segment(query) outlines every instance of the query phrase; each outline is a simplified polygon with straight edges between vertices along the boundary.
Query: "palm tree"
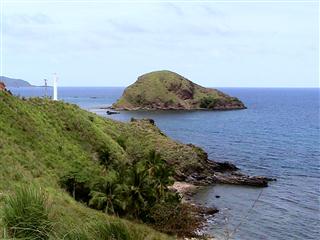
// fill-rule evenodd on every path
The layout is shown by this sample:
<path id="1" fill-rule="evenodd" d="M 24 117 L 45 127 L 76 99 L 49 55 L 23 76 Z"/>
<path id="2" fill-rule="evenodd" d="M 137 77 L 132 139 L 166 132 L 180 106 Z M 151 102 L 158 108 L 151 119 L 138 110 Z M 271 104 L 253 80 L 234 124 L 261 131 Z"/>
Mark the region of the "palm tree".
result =
<path id="1" fill-rule="evenodd" d="M 157 199 L 159 201 L 164 200 L 165 197 L 166 199 L 166 194 L 168 190 L 167 186 L 173 183 L 173 171 L 171 167 L 162 159 L 160 154 L 153 150 L 153 151 L 150 152 L 149 157 L 147 161 L 148 172 L 153 178 L 155 182 L 155 187 L 157 191 L 158 196 Z"/>
<path id="2" fill-rule="evenodd" d="M 174 194 L 169 191 L 167 186 L 173 182 L 172 176 L 173 174 L 172 168 L 162 159 L 160 155 L 154 151 L 151 151 L 147 159 L 143 159 L 129 165 L 118 165 L 118 171 L 113 170 L 109 170 L 104 178 L 98 180 L 96 185 L 91 193 L 91 198 L 89 205 L 96 209 L 103 210 L 107 213 L 112 214 L 132 216 L 132 217 L 144 219 L 155 204 L 176 199 Z"/>
<path id="3" fill-rule="evenodd" d="M 124 187 L 118 180 L 118 173 L 114 171 L 109 171 L 107 177 L 103 183 L 98 187 L 98 190 L 94 191 L 91 192 L 91 196 L 92 198 L 90 199 L 89 206 L 91 206 L 95 208 L 100 210 L 104 210 L 106 213 L 113 214 L 117 214 L 117 215 L 122 212 L 125 208 L 125 202 L 121 200 L 124 192 Z"/>
<path id="4" fill-rule="evenodd" d="M 149 207 L 147 206 L 154 203 L 156 198 L 155 195 L 155 191 L 151 180 L 148 173 L 144 162 L 140 162 L 135 165 L 128 172 L 128 177 L 127 181 L 128 189 L 128 207 L 135 218 L 139 217 L 141 213 L 145 211 Z"/>

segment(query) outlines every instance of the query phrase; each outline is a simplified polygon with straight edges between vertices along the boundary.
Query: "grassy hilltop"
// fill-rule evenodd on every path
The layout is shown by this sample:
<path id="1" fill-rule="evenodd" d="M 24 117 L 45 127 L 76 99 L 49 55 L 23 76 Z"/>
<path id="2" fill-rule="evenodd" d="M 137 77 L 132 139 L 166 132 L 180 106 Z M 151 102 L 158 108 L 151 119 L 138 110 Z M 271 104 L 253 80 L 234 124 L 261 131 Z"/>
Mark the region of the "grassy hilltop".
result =
<path id="1" fill-rule="evenodd" d="M 43 202 L 39 199 L 31 200 L 45 193 L 50 210 L 49 218 L 53 221 L 53 232 L 48 239 L 107 239 L 97 227 L 106 228 L 114 234 L 123 233 L 124 235 L 111 235 L 116 239 L 167 239 L 168 237 L 146 226 L 124 220 L 114 216 L 120 216 L 140 222 L 148 221 L 140 216 L 153 216 L 152 206 L 160 207 L 171 198 L 176 197 L 168 192 L 167 185 L 172 184 L 172 178 L 170 174 L 170 166 L 175 167 L 172 176 L 179 178 L 184 178 L 190 170 L 204 171 L 206 162 L 206 154 L 200 149 L 194 146 L 177 143 L 166 136 L 154 125 L 146 121 L 134 121 L 130 123 L 124 123 L 104 118 L 83 110 L 75 105 L 44 99 L 35 98 L 26 100 L 17 98 L 5 92 L 0 92 L 0 237 L 9 238 L 16 231 L 14 227 L 7 229 L 6 225 L 11 214 L 26 214 L 15 208 L 11 209 L 8 197 L 27 196 L 20 201 L 11 198 L 11 205 L 25 204 L 24 200 L 31 202 Z M 36 189 L 41 189 L 41 193 L 34 193 L 30 186 Z M 166 163 L 162 163 L 158 152 Z"/>
<path id="2" fill-rule="evenodd" d="M 224 110 L 241 109 L 245 108 L 244 104 L 238 99 L 227 95 L 215 89 L 207 88 L 198 85 L 178 74 L 170 71 L 154 71 L 140 76 L 136 82 L 127 88 L 125 90 L 122 96 L 113 106 L 114 109 L 123 110 L 134 110 L 143 109 L 147 110 L 162 109 L 179 109 L 188 110 L 197 109 L 220 110 Z"/>

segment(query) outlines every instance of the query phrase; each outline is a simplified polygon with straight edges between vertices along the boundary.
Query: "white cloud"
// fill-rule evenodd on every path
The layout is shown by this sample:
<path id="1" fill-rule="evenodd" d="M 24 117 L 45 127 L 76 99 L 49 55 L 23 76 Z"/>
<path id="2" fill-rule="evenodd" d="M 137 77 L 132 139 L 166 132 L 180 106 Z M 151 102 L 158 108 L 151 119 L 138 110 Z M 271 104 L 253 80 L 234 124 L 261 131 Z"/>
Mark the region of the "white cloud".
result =
<path id="1" fill-rule="evenodd" d="M 123 86 L 133 81 L 132 77 L 159 67 L 185 72 L 195 77 L 199 74 L 204 79 L 202 84 L 207 85 L 204 75 L 210 76 L 230 82 L 230 68 L 237 68 L 238 84 L 248 84 L 253 75 L 260 75 L 270 85 L 270 74 L 263 76 L 264 69 L 260 63 L 262 61 L 281 76 L 276 76 L 287 81 L 281 84 L 290 86 L 290 78 L 309 79 L 309 85 L 318 80 L 307 73 L 316 71 L 314 64 L 317 58 L 318 42 L 317 13 L 311 5 L 243 4 L 139 4 L 92 4 L 88 3 L 76 4 L 9 4 L 5 6 L 4 27 L 4 51 L 8 75 L 15 76 L 17 68 L 26 75 L 25 79 L 31 79 L 38 74 L 39 69 L 47 69 L 53 67 L 47 63 L 54 63 L 54 71 L 59 71 L 71 76 L 80 71 L 88 71 L 95 76 L 92 85 L 114 85 L 108 80 L 98 78 L 107 72 L 113 79 L 120 70 L 124 80 Z M 78 75 L 78 84 L 84 85 L 83 73 Z M 308 66 L 298 72 L 300 60 Z M 297 70 L 296 74 L 288 74 L 287 69 Z M 249 65 L 254 74 L 248 74 Z M 24 78 L 24 76 L 18 75 L 16 77 Z M 212 70 L 213 65 L 218 67 Z"/>

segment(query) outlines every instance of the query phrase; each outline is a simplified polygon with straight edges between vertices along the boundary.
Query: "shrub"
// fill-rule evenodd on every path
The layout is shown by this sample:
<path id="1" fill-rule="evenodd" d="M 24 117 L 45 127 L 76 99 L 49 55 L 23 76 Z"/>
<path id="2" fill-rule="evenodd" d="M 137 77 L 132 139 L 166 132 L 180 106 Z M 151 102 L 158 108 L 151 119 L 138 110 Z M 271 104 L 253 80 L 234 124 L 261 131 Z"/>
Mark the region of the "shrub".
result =
<path id="1" fill-rule="evenodd" d="M 62 176 L 61 175 L 60 180 L 59 182 L 62 188 L 63 188 L 76 200 L 81 202 L 88 203 L 90 198 L 89 194 L 90 194 L 89 182 L 88 177 L 85 172 L 77 171 L 75 169 L 69 171 Z"/>
<path id="2" fill-rule="evenodd" d="M 53 225 L 49 218 L 49 214 L 50 212 L 48 207 L 47 196 L 44 192 L 32 186 L 32 187 L 23 186 L 16 189 L 15 194 L 8 196 L 5 200 L 3 211 L 3 222 L 8 233 L 10 237 L 36 240 L 37 239 L 48 239 L 49 235 L 52 230 Z"/>
<path id="3" fill-rule="evenodd" d="M 121 135 L 116 139 L 116 140 L 119 145 L 125 150 L 126 150 L 126 140 L 125 136 Z"/>
<path id="4" fill-rule="evenodd" d="M 217 103 L 218 100 L 212 97 L 205 97 L 201 99 L 200 102 L 200 107 L 202 108 L 211 109 L 209 108 L 214 108 Z"/>
<path id="5" fill-rule="evenodd" d="M 92 116 L 88 116 L 89 121 L 94 122 L 94 117 Z"/>
<path id="6" fill-rule="evenodd" d="M 101 149 L 98 153 L 100 163 L 103 165 L 107 166 L 109 162 L 110 158 L 110 153 L 108 149 Z"/>
<path id="7" fill-rule="evenodd" d="M 162 203 L 154 206 L 151 210 L 149 217 L 152 221 L 151 226 L 160 231 L 164 232 L 168 234 L 172 234 L 185 237 L 198 237 L 196 233 L 197 229 L 201 226 L 204 220 L 203 217 L 198 214 L 196 207 L 190 204 L 186 203 L 179 204 L 171 203 Z"/>
<path id="8" fill-rule="evenodd" d="M 135 102 L 139 105 L 143 105 L 146 101 L 145 96 L 138 94 L 134 100 L 134 102 Z"/>

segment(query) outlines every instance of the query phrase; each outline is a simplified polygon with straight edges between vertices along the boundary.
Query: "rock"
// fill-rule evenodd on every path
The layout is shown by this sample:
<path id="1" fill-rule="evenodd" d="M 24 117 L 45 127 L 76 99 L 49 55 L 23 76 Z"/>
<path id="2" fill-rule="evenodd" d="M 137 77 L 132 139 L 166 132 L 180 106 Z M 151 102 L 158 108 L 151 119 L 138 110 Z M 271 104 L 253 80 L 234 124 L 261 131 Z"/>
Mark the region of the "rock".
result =
<path id="1" fill-rule="evenodd" d="M 215 171 L 223 172 L 230 171 L 235 171 L 239 169 L 233 164 L 229 162 L 214 162 L 212 166 L 212 169 Z"/>
<path id="2" fill-rule="evenodd" d="M 152 119 L 147 118 L 137 119 L 132 117 L 130 121 L 131 122 L 146 122 L 150 124 L 155 126 L 155 121 Z"/>
<path id="3" fill-rule="evenodd" d="M 4 82 L 0 82 L 0 91 L 3 91 L 9 93 L 11 95 L 12 95 L 11 91 L 7 89 L 5 83 Z"/>
<path id="4" fill-rule="evenodd" d="M 198 187 L 192 184 L 185 182 L 180 182 L 176 181 L 172 186 L 169 186 L 169 188 L 170 190 L 178 193 L 183 197 L 185 197 L 185 200 L 189 201 L 191 199 L 187 196 L 189 196 L 193 195 L 196 191 Z"/>
<path id="5" fill-rule="evenodd" d="M 184 178 L 180 176 L 180 179 L 182 179 L 187 182 L 196 185 L 200 185 L 223 184 L 242 185 L 260 187 L 266 187 L 268 186 L 268 182 L 272 181 L 276 181 L 275 179 L 262 176 L 249 176 L 236 171 L 226 171 L 222 172 L 216 171 L 211 172 L 211 174 L 207 172 L 200 173 L 187 176 Z"/>
<path id="6" fill-rule="evenodd" d="M 216 198 L 220 198 L 220 196 L 218 195 L 215 196 Z"/>
<path id="7" fill-rule="evenodd" d="M 219 212 L 220 211 L 216 208 L 212 207 L 206 207 L 198 205 L 197 208 L 199 214 L 208 215 L 213 215 Z"/>
<path id="8" fill-rule="evenodd" d="M 152 119 L 148 119 L 149 123 L 153 125 L 155 125 L 155 121 Z"/>
<path id="9" fill-rule="evenodd" d="M 107 115 L 120 114 L 119 112 L 111 111 L 107 110 L 109 111 L 106 111 Z"/>
<path id="10" fill-rule="evenodd" d="M 208 215 L 213 215 L 218 212 L 219 212 L 218 209 L 214 208 L 210 207 L 212 208 L 207 208 L 206 213 Z"/>
<path id="11" fill-rule="evenodd" d="M 222 173 L 215 173 L 212 179 L 214 183 L 232 184 L 235 185 L 243 185 L 259 187 L 267 187 L 270 180 L 269 178 L 261 176 L 249 176 L 244 174 L 238 173 L 230 173 L 226 174 Z"/>
<path id="12" fill-rule="evenodd" d="M 0 82 L 0 91 L 5 91 L 6 89 L 6 85 L 2 82 Z"/>

